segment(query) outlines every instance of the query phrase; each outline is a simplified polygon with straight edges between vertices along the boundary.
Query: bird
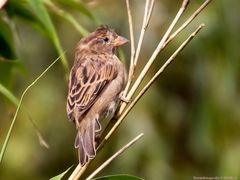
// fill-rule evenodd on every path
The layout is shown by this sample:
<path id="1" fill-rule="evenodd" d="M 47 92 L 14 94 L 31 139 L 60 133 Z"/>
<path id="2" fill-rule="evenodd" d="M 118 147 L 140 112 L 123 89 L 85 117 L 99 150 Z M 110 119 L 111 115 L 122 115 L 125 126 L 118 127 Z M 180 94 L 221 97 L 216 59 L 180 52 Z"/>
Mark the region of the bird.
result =
<path id="1" fill-rule="evenodd" d="M 116 48 L 127 43 L 127 39 L 119 35 L 112 29 L 105 25 L 101 25 L 93 32 L 79 41 L 75 50 L 75 59 L 69 75 L 67 102 L 67 107 L 66 105 L 68 119 L 74 122 L 77 132 L 75 140 L 75 148 L 78 149 L 79 158 L 79 162 L 82 167 L 88 162 L 96 156 L 95 138 L 96 134 L 102 130 L 100 120 L 110 116 L 113 116 L 122 98 L 123 100 L 122 94 L 126 81 L 126 68 L 118 58 L 116 55 Z"/>

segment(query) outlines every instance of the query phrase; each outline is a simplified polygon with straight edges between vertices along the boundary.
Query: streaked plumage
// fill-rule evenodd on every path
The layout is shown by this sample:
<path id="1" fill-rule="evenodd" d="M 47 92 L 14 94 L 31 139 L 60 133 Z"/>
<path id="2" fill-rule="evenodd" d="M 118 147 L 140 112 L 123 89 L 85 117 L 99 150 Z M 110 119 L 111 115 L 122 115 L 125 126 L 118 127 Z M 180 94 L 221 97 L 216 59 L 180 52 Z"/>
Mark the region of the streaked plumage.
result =
<path id="1" fill-rule="evenodd" d="M 119 95 L 123 88 L 125 81 L 126 72 L 124 67 L 115 54 L 115 48 L 126 43 L 126 39 L 118 35 L 107 26 L 100 26 L 97 30 L 86 37 L 80 40 L 77 46 L 75 56 L 75 61 L 69 76 L 69 87 L 67 103 L 67 110 L 68 118 L 75 123 L 78 132 L 75 141 L 75 148 L 78 148 L 79 152 L 79 160 L 82 166 L 90 159 L 94 158 L 96 154 L 95 147 L 95 132 L 101 131 L 101 127 L 99 120 L 111 111 L 111 114 L 115 112 L 117 103 L 119 102 Z"/>

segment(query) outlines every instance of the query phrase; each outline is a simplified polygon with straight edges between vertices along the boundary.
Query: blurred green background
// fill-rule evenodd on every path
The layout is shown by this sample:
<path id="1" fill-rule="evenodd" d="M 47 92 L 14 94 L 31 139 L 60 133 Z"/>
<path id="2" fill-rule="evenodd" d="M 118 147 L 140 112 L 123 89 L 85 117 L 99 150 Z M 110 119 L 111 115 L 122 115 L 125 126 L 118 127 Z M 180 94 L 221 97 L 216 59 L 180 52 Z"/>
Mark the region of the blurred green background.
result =
<path id="1" fill-rule="evenodd" d="M 193 23 L 172 42 L 158 57 L 147 77 L 146 82 L 163 63 L 197 26 L 202 22 L 207 25 L 198 36 L 179 54 L 174 62 L 170 65 L 129 114 L 121 126 L 106 145 L 89 169 L 86 174 L 98 167 L 102 162 L 135 136 L 142 132 L 146 135 L 135 145 L 114 161 L 99 175 L 118 174 L 132 174 L 147 179 L 155 180 L 164 179 L 192 179 L 199 176 L 225 176 L 240 178 L 240 53 L 239 49 L 240 35 L 240 28 L 239 13 L 240 1 L 215 0 L 197 17 Z M 49 150 L 40 145 L 36 132 L 32 125 L 26 112 L 22 107 L 19 114 L 2 163 L 0 165 L 0 179 L 48 179 L 62 172 L 72 165 L 78 162 L 77 154 L 73 146 L 75 135 L 74 125 L 67 120 L 65 107 L 66 101 L 67 83 L 65 79 L 67 70 L 67 62 L 71 67 L 74 57 L 74 49 L 78 41 L 87 31 L 91 32 L 100 24 L 107 24 L 123 36 L 129 38 L 127 14 L 125 1 L 103 0 L 99 1 L 95 0 L 70 1 L 64 0 L 53 1 L 29 0 L 9 0 L 5 6 L 0 10 L 0 84 L 8 89 L 19 99 L 24 90 L 61 52 L 66 50 L 66 58 L 57 62 L 26 95 L 23 103 L 44 139 L 49 145 Z M 139 72 L 148 59 L 181 5 L 181 1 L 156 0 L 152 18 L 144 40 L 137 71 Z M 0 142 L 2 146 L 16 109 L 15 105 L 1 93 L 0 98 Z M 133 15 L 135 38 L 138 38 L 145 4 L 145 0 L 132 0 L 131 5 Z M 179 25 L 204 1 L 192 1 L 178 24 Z M 130 44 L 122 48 L 126 59 L 126 66 L 128 66 L 130 57 Z"/>

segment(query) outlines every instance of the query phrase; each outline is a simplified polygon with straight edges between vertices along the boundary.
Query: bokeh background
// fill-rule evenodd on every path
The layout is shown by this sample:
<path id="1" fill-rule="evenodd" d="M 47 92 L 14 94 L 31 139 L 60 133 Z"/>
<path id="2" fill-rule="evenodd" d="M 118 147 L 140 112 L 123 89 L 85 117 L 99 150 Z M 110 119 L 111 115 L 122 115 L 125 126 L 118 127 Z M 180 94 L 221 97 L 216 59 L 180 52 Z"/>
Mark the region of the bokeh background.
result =
<path id="1" fill-rule="evenodd" d="M 98 167 L 104 160 L 135 136 L 142 132 L 146 135 L 135 145 L 115 160 L 103 171 L 98 175 L 121 174 L 131 174 L 147 179 L 155 180 L 164 179 L 191 179 L 204 176 L 223 176 L 232 177 L 236 179 L 240 179 L 240 53 L 239 49 L 240 35 L 240 28 L 239 13 L 240 1 L 215 0 L 197 17 L 193 23 L 172 42 L 159 56 L 147 76 L 145 82 L 151 77 L 164 62 L 197 26 L 202 22 L 207 25 L 202 31 L 177 57 L 133 109 L 90 167 L 86 174 Z M 89 32 L 93 31 L 99 24 L 107 24 L 123 36 L 129 38 L 127 14 L 125 1 L 103 0 L 99 1 L 95 0 L 70 1 L 64 0 L 53 1 L 9 0 L 0 11 L 0 84 L 8 89 L 19 99 L 25 88 L 58 57 L 61 50 L 66 51 L 66 60 L 71 67 L 73 61 L 75 45 L 86 32 L 82 29 L 71 24 L 66 18 L 70 16 Z M 23 101 L 23 105 L 27 109 L 28 113 L 22 108 L 18 115 L 3 161 L 0 165 L 0 179 L 48 179 L 62 172 L 78 161 L 77 154 L 73 146 L 75 135 L 74 125 L 67 120 L 65 108 L 67 87 L 66 74 L 66 66 L 59 60 L 29 91 Z M 137 69 L 137 74 L 145 64 L 181 5 L 181 1 L 156 0 L 152 18 L 145 37 Z M 14 114 L 17 107 L 1 92 L 0 97 L 0 142 L 2 146 Z M 138 38 L 141 25 L 145 0 L 132 0 L 131 5 L 133 15 L 135 38 Z M 192 1 L 178 24 L 178 27 L 203 1 Z M 33 120 L 44 139 L 50 145 L 48 149 L 40 145 L 36 131 L 31 122 L 29 116 Z M 122 48 L 125 58 L 126 66 L 128 66 L 130 57 L 130 44 Z M 50 16 L 49 22 L 44 20 L 46 14 Z M 59 40 L 60 48 L 57 46 Z"/>

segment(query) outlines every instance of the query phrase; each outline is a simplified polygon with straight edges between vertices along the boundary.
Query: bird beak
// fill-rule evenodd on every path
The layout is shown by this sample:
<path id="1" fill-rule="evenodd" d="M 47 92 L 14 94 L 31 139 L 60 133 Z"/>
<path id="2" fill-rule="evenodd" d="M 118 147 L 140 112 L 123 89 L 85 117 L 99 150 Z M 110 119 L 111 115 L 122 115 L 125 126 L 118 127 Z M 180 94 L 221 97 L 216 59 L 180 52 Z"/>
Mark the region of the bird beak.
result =
<path id="1" fill-rule="evenodd" d="M 129 43 L 129 40 L 121 36 L 119 36 L 115 39 L 114 44 L 115 48 L 116 47 L 126 44 L 128 41 Z"/>

